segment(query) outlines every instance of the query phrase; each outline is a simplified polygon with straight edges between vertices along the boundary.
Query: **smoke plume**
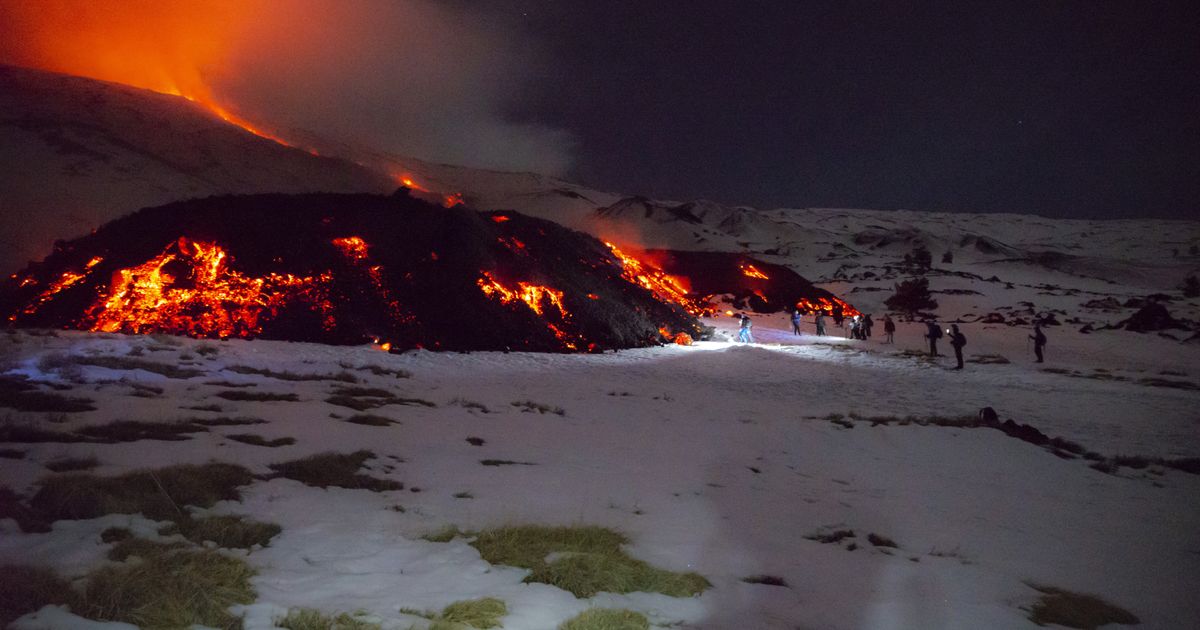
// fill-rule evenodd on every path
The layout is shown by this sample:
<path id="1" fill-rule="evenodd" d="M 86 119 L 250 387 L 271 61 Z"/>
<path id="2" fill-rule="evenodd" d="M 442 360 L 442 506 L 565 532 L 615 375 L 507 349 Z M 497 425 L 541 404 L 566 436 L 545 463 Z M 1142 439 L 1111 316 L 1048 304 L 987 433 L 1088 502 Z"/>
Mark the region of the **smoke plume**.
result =
<path id="1" fill-rule="evenodd" d="M 566 131 L 515 120 L 511 116 L 547 63 L 520 25 L 476 4 L 430 0 L 290 0 L 284 3 L 267 0 L 123 0 L 119 3 L 60 0 L 17 0 L 0 4 L 0 61 L 129 84 L 188 97 L 287 139 L 289 130 L 304 129 L 336 141 L 432 160 L 471 166 L 561 174 L 570 166 L 573 140 Z"/>

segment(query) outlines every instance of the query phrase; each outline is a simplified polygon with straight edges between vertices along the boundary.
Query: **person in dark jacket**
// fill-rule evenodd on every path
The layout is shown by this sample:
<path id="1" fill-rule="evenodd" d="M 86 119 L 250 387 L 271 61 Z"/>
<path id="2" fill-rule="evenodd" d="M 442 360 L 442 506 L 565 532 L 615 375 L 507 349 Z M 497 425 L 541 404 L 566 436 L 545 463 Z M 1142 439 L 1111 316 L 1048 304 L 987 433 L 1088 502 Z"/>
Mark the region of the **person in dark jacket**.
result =
<path id="1" fill-rule="evenodd" d="M 939 356 L 937 350 L 936 344 L 937 340 L 943 336 L 941 329 L 938 326 L 936 322 L 927 322 L 927 332 L 925 336 L 929 341 L 930 356 L 934 357 Z"/>
<path id="2" fill-rule="evenodd" d="M 864 315 L 862 326 L 862 328 L 864 339 L 868 339 L 872 336 L 873 321 L 869 313 Z"/>
<path id="3" fill-rule="evenodd" d="M 954 350 L 957 363 L 956 369 L 963 369 L 964 365 L 963 356 L 963 348 L 966 343 L 966 337 L 960 331 L 956 324 L 952 324 L 950 335 L 950 342 Z"/>
<path id="4" fill-rule="evenodd" d="M 1035 324 L 1034 329 L 1034 334 L 1028 337 L 1034 341 L 1034 348 L 1037 363 L 1044 363 L 1043 349 L 1046 344 L 1047 339 L 1043 332 L 1042 332 L 1040 324 Z"/>
<path id="5" fill-rule="evenodd" d="M 834 322 L 837 327 L 842 327 L 844 318 L 843 313 L 842 307 L 840 305 L 836 305 L 832 310 L 831 315 Z"/>
<path id="6" fill-rule="evenodd" d="M 815 316 L 816 334 L 819 336 L 825 336 L 826 333 L 825 328 L 825 317 L 822 311 L 818 311 Z"/>
<path id="7" fill-rule="evenodd" d="M 894 335 L 896 328 L 896 326 L 889 313 L 884 315 L 884 329 L 886 341 L 884 342 L 889 344 L 894 343 Z"/>
<path id="8" fill-rule="evenodd" d="M 740 314 L 739 341 L 746 343 L 754 343 L 751 331 L 752 327 L 752 323 L 749 317 L 744 314 Z"/>
<path id="9" fill-rule="evenodd" d="M 791 321 L 793 329 L 795 335 L 801 335 L 801 329 L 802 315 L 798 309 L 792 312 Z"/>

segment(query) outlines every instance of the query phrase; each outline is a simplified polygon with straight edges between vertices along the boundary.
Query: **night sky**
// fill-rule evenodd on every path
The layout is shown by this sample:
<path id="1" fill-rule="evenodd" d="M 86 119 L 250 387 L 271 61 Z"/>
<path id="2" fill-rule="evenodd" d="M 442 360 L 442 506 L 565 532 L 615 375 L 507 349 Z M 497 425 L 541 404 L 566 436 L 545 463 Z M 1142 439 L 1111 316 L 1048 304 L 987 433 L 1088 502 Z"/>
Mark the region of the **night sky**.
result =
<path id="1" fill-rule="evenodd" d="M 1200 2 L 988 2 L 900 3 L 504 1 L 493 8 L 521 22 L 546 59 L 530 86 L 533 92 L 508 114 L 569 132 L 576 140 L 571 179 L 597 188 L 676 199 L 703 198 L 766 207 L 803 206 L 1031 213 L 1059 217 L 1200 217 Z"/>

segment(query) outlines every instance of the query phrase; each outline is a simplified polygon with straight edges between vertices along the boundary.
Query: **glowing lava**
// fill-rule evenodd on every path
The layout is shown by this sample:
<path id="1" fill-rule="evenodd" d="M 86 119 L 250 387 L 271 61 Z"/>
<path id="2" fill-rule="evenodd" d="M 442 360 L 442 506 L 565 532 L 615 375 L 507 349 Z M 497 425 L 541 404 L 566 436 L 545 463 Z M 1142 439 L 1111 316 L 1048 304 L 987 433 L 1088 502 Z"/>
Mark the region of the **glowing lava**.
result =
<path id="1" fill-rule="evenodd" d="M 224 249 L 213 243 L 198 242 L 181 237 L 156 257 L 138 266 L 117 270 L 108 292 L 87 311 L 85 318 L 93 331 L 141 333 L 157 331 L 203 337 L 251 337 L 261 332 L 263 322 L 277 314 L 282 307 L 297 301 L 304 302 L 323 316 L 324 326 L 328 329 L 334 326 L 328 292 L 332 277 L 328 272 L 316 277 L 271 274 L 260 278 L 248 277 L 229 268 L 230 259 Z"/>
<path id="2" fill-rule="evenodd" d="M 609 248 L 622 268 L 622 275 L 625 279 L 646 289 L 662 302 L 680 305 L 693 315 L 702 315 L 713 311 L 711 306 L 705 299 L 690 295 L 686 285 L 686 280 L 668 274 L 627 254 L 610 242 L 604 244 Z"/>
<path id="3" fill-rule="evenodd" d="M 769 279 L 769 277 L 755 267 L 754 265 L 746 263 L 740 263 L 739 268 L 745 276 L 760 279 Z"/>
<path id="4" fill-rule="evenodd" d="M 477 284 L 486 296 L 497 297 L 501 302 L 506 304 L 519 300 L 540 316 L 544 316 L 544 302 L 547 301 L 559 311 L 560 318 L 566 319 L 569 315 L 562 303 L 563 292 L 544 286 L 531 284 L 518 281 L 516 290 L 509 288 L 495 280 L 491 274 L 485 271 L 481 273 L 483 277 L 478 280 Z"/>

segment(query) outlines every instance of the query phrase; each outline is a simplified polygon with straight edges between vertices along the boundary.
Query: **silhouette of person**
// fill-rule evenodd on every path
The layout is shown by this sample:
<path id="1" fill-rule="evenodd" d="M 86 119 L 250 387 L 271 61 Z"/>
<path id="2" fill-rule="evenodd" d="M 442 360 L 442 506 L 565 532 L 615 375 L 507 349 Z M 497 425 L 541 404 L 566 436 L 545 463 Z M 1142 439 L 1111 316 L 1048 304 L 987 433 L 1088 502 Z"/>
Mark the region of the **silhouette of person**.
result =
<path id="1" fill-rule="evenodd" d="M 894 343 L 894 335 L 896 328 L 896 326 L 889 313 L 884 315 L 884 323 L 885 343 L 889 344 Z"/>
<path id="2" fill-rule="evenodd" d="M 929 350 L 930 356 L 939 356 L 937 350 L 936 343 L 938 338 L 942 337 L 942 332 L 936 322 L 927 322 L 927 332 L 925 336 L 929 341 Z"/>
<path id="3" fill-rule="evenodd" d="M 1034 329 L 1034 334 L 1028 337 L 1034 341 L 1034 349 L 1037 363 L 1044 363 L 1043 349 L 1047 342 L 1047 339 L 1041 328 L 1040 324 L 1035 324 Z"/>
<path id="4" fill-rule="evenodd" d="M 951 325 L 950 342 L 954 350 L 957 363 L 956 369 L 963 369 L 964 365 L 962 350 L 966 343 L 966 337 L 960 331 L 956 323 Z"/>

